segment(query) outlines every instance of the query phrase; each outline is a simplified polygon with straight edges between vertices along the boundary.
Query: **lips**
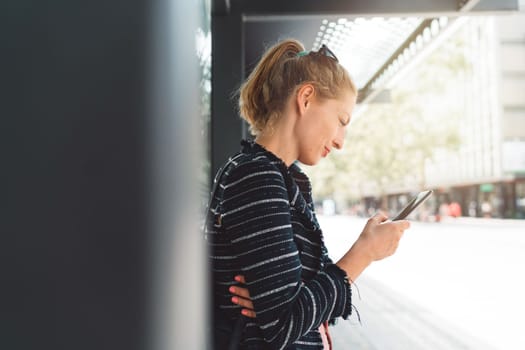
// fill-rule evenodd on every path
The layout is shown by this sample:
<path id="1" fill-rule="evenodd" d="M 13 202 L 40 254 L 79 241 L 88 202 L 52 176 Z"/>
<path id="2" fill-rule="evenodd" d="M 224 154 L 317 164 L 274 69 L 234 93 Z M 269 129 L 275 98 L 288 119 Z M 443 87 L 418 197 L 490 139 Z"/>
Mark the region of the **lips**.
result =
<path id="1" fill-rule="evenodd" d="M 326 147 L 324 147 L 324 151 L 322 156 L 325 157 L 330 153 L 330 149 L 329 149 Z"/>

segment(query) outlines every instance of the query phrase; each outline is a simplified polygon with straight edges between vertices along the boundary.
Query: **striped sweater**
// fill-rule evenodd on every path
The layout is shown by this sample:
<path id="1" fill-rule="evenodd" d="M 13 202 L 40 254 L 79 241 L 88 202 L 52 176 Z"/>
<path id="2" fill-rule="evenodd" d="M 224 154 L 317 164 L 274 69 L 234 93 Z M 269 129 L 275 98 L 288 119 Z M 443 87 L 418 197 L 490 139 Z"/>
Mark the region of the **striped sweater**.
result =
<path id="1" fill-rule="evenodd" d="M 309 178 L 293 163 L 289 168 L 276 156 L 254 142 L 242 141 L 242 149 L 225 164 L 222 176 L 214 180 L 219 183 L 207 213 L 209 219 L 206 235 L 210 250 L 214 314 L 223 320 L 234 322 L 240 315 L 240 308 L 231 302 L 231 293 L 227 290 L 233 283 L 235 274 L 243 274 L 258 317 L 249 320 L 244 330 L 241 343 L 242 349 L 324 349 L 318 328 L 322 323 L 340 316 L 346 319 L 351 313 L 351 288 L 345 273 L 329 260 L 320 229 L 314 213 Z"/>

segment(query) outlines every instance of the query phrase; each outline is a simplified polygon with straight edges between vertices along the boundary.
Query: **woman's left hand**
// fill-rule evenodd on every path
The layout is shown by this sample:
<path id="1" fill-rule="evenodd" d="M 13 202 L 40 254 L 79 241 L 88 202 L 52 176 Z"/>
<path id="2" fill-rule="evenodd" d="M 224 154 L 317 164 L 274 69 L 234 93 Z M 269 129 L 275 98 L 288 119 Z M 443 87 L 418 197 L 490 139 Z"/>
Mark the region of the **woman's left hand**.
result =
<path id="1" fill-rule="evenodd" d="M 256 318 L 256 314 L 253 308 L 253 303 L 252 303 L 248 289 L 241 287 L 238 285 L 232 286 L 228 290 L 234 295 L 231 299 L 233 303 L 242 307 L 241 313 L 245 316 L 252 318 Z M 245 284 L 244 276 L 240 275 L 235 276 L 235 281 L 240 283 Z"/>

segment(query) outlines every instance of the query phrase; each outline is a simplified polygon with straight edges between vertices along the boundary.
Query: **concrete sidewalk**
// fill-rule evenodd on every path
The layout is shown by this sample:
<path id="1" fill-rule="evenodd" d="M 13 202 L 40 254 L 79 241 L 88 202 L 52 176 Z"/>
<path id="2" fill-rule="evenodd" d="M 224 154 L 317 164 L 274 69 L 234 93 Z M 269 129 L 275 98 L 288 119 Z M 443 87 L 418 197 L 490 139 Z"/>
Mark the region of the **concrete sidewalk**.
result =
<path id="1" fill-rule="evenodd" d="M 423 349 L 440 350 L 468 349 L 479 350 L 494 350 L 494 348 L 439 317 L 405 297 L 395 292 L 379 282 L 363 276 L 357 284 L 363 299 L 359 300 L 357 289 L 354 287 L 354 305 L 360 314 L 361 320 L 361 325 L 355 312 L 348 321 L 340 319 L 338 323 L 330 329 L 335 350 L 352 349 L 369 350 L 419 350 Z"/>
<path id="2" fill-rule="evenodd" d="M 525 220 L 513 219 L 489 218 L 467 217 L 460 217 L 456 218 L 450 217 L 444 217 L 441 221 L 442 223 L 453 224 L 475 225 L 494 226 L 522 226 L 524 229 L 525 234 Z"/>
<path id="3" fill-rule="evenodd" d="M 405 234 L 396 254 L 383 261 L 375 262 L 356 280 L 363 300 L 359 300 L 355 288 L 353 301 L 361 315 L 362 325 L 354 318 L 350 321 L 341 321 L 332 331 L 336 350 L 343 349 L 486 349 L 517 350 L 525 349 L 525 334 L 521 320 L 525 312 L 525 281 L 522 277 L 525 264 L 525 220 L 513 220 L 470 218 L 451 218 L 439 223 L 413 222 L 411 228 Z M 366 218 L 338 216 L 325 217 L 319 216 L 319 220 L 325 234 L 325 242 L 331 257 L 335 262 L 342 256 L 356 239 L 366 223 Z"/>

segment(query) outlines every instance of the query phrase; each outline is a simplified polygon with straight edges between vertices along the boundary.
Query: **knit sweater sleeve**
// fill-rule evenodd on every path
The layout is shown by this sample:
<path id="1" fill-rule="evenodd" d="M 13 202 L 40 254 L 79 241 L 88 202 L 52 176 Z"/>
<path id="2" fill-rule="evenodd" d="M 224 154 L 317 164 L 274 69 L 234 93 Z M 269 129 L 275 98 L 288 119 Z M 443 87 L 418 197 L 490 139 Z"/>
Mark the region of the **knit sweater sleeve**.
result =
<path id="1" fill-rule="evenodd" d="M 317 329 L 321 323 L 339 316 L 348 317 L 351 311 L 351 290 L 345 273 L 335 265 L 331 264 L 311 280 L 302 282 L 301 277 L 302 267 L 299 252 L 295 243 L 291 222 L 289 197 L 283 176 L 277 167 L 266 161 L 251 161 L 237 166 L 229 174 L 223 186 L 222 214 L 222 222 L 231 240 L 233 253 L 239 265 L 239 272 L 244 274 L 257 317 L 256 320 L 270 348 L 281 349 L 291 344 L 312 329 Z"/>

